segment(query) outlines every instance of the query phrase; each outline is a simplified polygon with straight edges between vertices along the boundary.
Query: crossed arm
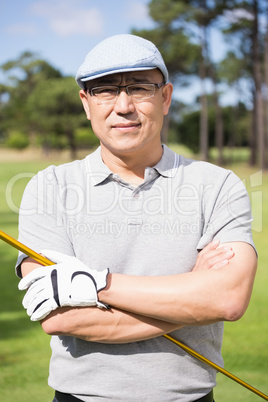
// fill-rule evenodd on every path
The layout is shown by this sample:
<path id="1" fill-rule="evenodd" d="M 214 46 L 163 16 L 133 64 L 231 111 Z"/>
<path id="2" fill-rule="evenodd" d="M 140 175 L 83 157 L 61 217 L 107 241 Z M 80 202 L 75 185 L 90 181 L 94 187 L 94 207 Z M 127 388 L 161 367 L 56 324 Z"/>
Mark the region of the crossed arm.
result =
<path id="1" fill-rule="evenodd" d="M 99 300 L 113 307 L 109 310 L 102 310 L 95 307 L 72 308 L 68 307 L 60 308 L 54 311 L 42 321 L 42 326 L 45 332 L 51 335 L 68 335 L 91 341 L 107 343 L 124 343 L 153 338 L 183 327 L 187 325 L 204 325 L 223 320 L 232 321 L 239 319 L 244 313 L 250 300 L 257 264 L 255 251 L 249 244 L 240 242 L 229 243 L 220 248 L 216 242 L 210 244 L 200 252 L 192 272 L 178 275 L 148 277 L 144 276 L 140 277 L 117 274 L 108 274 L 108 286 L 98 293 Z M 26 259 L 22 266 L 22 272 L 23 276 L 39 265 Z"/>

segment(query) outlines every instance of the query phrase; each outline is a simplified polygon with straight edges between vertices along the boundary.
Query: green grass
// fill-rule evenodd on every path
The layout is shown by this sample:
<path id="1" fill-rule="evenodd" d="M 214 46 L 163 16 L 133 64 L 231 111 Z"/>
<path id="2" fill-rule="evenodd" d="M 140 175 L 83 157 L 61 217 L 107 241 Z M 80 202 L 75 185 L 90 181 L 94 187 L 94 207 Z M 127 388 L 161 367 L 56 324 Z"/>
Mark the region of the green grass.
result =
<path id="1" fill-rule="evenodd" d="M 47 386 L 48 368 L 50 354 L 49 337 L 42 331 L 39 324 L 30 322 L 21 304 L 23 294 L 17 290 L 18 280 L 14 272 L 14 267 L 17 256 L 16 250 L 1 241 L 0 246 L 0 362 L 0 378 L 1 402 L 13 402 L 17 401 L 24 402 L 32 400 L 38 402 L 52 401 L 53 391 Z M 17 238 L 17 225 L 18 217 L 16 210 L 19 206 L 24 187 L 29 178 L 29 173 L 33 174 L 47 165 L 47 163 L 31 162 L 6 162 L 0 164 L 0 229 Z M 9 195 L 5 193 L 9 188 L 13 190 Z"/>
<path id="2" fill-rule="evenodd" d="M 38 323 L 30 322 L 21 305 L 23 294 L 17 290 L 18 280 L 13 272 L 17 254 L 16 250 L 0 241 L 0 378 L 1 402 L 27 402 L 32 401 L 39 402 L 52 401 L 53 391 L 47 386 L 48 368 L 50 355 L 49 338 L 41 329 Z M 244 180 L 252 198 L 253 212 L 257 224 L 253 233 L 259 256 L 259 266 L 250 306 L 242 319 L 234 323 L 226 323 L 223 347 L 223 354 L 225 362 L 225 369 L 268 395 L 268 321 L 267 317 L 268 303 L 268 248 L 267 244 L 268 232 L 268 173 L 261 173 L 262 182 L 260 186 L 254 177 L 258 170 L 249 168 L 244 164 L 234 164 L 231 168 Z M 17 215 L 16 210 L 19 205 L 23 190 L 30 175 L 52 163 L 60 164 L 60 161 L 26 162 L 9 162 L 0 162 L 0 228 L 13 236 L 17 238 Z M 234 400 L 240 402 L 248 402 L 261 401 L 259 397 L 228 378 L 219 373 L 217 377 L 218 385 L 215 390 L 216 402 L 228 402 Z M 180 152 L 181 148 L 177 146 L 176 151 Z"/>
<path id="3" fill-rule="evenodd" d="M 225 323 L 225 330 L 223 346 L 223 355 L 225 362 L 225 368 L 257 389 L 268 395 L 268 323 L 267 315 L 268 307 L 268 294 L 267 290 L 268 278 L 268 246 L 267 242 L 268 236 L 268 172 L 261 172 L 256 168 L 250 168 L 245 165 L 235 164 L 231 167 L 245 183 L 248 191 L 251 198 L 253 217 L 256 223 L 253 222 L 253 236 L 259 256 L 259 261 L 257 274 L 250 304 L 246 313 L 242 319 L 234 323 Z M 217 375 L 218 384 L 216 391 L 216 402 L 232 401 L 235 394 L 235 401 L 251 402 L 263 400 L 261 398 L 246 389 L 220 374 Z M 258 179 L 256 182 L 256 175 L 263 180 L 260 186 Z"/>

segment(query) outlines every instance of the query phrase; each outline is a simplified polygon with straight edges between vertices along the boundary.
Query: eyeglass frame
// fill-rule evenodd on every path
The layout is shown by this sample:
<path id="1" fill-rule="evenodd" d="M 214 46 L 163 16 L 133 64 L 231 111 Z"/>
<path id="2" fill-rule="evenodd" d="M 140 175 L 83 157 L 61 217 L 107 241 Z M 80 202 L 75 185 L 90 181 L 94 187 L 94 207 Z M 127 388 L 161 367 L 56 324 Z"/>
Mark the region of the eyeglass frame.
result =
<path id="1" fill-rule="evenodd" d="M 134 101 L 137 101 L 137 98 L 135 99 L 134 100 L 128 91 L 128 87 L 143 85 L 155 85 L 153 86 L 159 89 L 167 84 L 165 83 L 167 82 L 157 83 L 152 83 L 148 82 L 146 83 L 137 83 L 129 84 L 124 86 L 110 85 L 104 85 L 90 88 L 86 88 L 86 90 L 90 95 L 91 96 L 97 100 L 98 98 L 101 103 L 111 103 L 116 102 L 116 100 L 120 94 L 121 93 L 121 89 L 125 89 L 127 95 L 131 97 Z M 92 91 L 96 89 L 104 88 L 115 88 L 117 89 L 117 93 L 114 99 L 108 100 L 102 102 L 97 96 L 98 95 L 94 95 Z M 155 90 L 154 93 L 151 95 L 147 97 L 140 98 L 140 101 L 143 101 L 145 99 L 149 99 L 155 95 Z"/>

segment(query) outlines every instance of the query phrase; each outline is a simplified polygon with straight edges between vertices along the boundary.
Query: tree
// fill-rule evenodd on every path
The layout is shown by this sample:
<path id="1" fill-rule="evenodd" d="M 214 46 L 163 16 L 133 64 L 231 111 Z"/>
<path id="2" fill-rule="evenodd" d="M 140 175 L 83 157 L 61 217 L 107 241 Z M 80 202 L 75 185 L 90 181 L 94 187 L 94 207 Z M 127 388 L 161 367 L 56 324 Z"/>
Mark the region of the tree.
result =
<path id="1" fill-rule="evenodd" d="M 0 86 L 0 91 L 6 95 L 7 100 L 0 105 L 0 111 L 5 117 L 1 123 L 0 132 L 3 130 L 10 136 L 9 140 L 10 144 L 15 142 L 21 146 L 26 143 L 27 137 L 31 139 L 38 140 L 46 151 L 55 148 L 70 147 L 72 159 L 76 157 L 77 141 L 75 134 L 78 129 L 87 126 L 89 131 L 90 143 L 93 144 L 94 140 L 93 136 L 85 116 L 79 96 L 79 89 L 73 77 L 63 77 L 59 71 L 50 65 L 44 60 L 39 59 L 34 53 L 28 52 L 24 52 L 18 59 L 10 61 L 1 66 L 2 70 L 8 74 L 9 86 Z M 81 138 L 81 129 L 78 136 Z M 85 143 L 85 139 L 82 135 L 83 139 L 83 143 Z"/>
<path id="2" fill-rule="evenodd" d="M 239 130 L 239 122 L 241 110 L 240 105 L 244 102 L 248 101 L 248 92 L 245 92 L 243 83 L 251 79 L 249 70 L 249 59 L 239 56 L 232 51 L 228 51 L 224 59 L 219 63 L 218 70 L 222 82 L 226 83 L 235 95 L 232 100 L 233 100 L 233 104 L 231 107 L 232 112 L 230 115 L 230 123 L 232 128 L 230 134 L 228 141 L 228 146 L 231 148 L 235 146 L 235 143 L 239 145 L 239 141 L 236 140 L 239 138 L 238 128 Z M 247 113 L 250 117 L 251 112 Z M 250 131 L 248 135 L 250 138 Z"/>
<path id="3" fill-rule="evenodd" d="M 40 81 L 32 92 L 28 99 L 27 105 L 29 120 L 33 128 L 41 134 L 41 141 L 44 147 L 48 150 L 54 147 L 60 148 L 66 144 L 71 150 L 71 157 L 74 159 L 76 155 L 77 146 L 75 138 L 75 131 L 80 127 L 87 123 L 79 96 L 78 91 L 78 87 L 73 78 L 74 77 L 65 77 L 60 79 L 56 78 L 48 79 L 44 81 Z"/>
<path id="4" fill-rule="evenodd" d="M 265 10 L 266 18 L 266 30 L 264 42 L 264 105 L 265 113 L 264 111 L 265 119 L 264 117 L 265 137 L 265 162 L 267 167 L 268 155 L 268 104 L 268 3 L 267 5 L 267 9 Z"/>
<path id="5" fill-rule="evenodd" d="M 251 156 L 250 161 L 251 165 L 256 164 L 258 154 L 258 161 L 261 168 L 265 168 L 265 152 L 264 117 L 264 113 L 262 87 L 263 82 L 262 73 L 263 36 L 260 29 L 259 16 L 263 11 L 262 7 L 264 2 L 260 0 L 243 1 L 235 0 L 228 0 L 229 12 L 226 16 L 229 21 L 229 26 L 224 32 L 231 37 L 234 44 L 235 42 L 234 52 L 238 59 L 243 59 L 247 67 L 249 77 L 248 82 L 251 87 L 252 95 L 253 114 L 251 136 Z"/>
<path id="6" fill-rule="evenodd" d="M 258 138 L 259 165 L 261 169 L 265 169 L 265 146 L 264 119 L 264 105 L 262 93 L 262 82 L 263 82 L 261 69 L 262 69 L 261 63 L 262 65 L 261 55 L 262 51 L 260 47 L 261 42 L 260 38 L 259 17 L 260 8 L 260 4 L 257 0 L 253 0 L 253 13 L 254 17 L 253 24 L 253 36 L 252 40 L 253 56 L 253 73 L 255 85 L 255 108 L 254 108 L 256 115 L 256 130 Z"/>
<path id="7" fill-rule="evenodd" d="M 224 9 L 225 1 L 192 0 L 188 1 L 184 0 L 152 0 L 149 4 L 150 15 L 158 25 L 152 36 L 152 31 L 142 31 L 141 34 L 154 41 L 161 51 L 166 62 L 172 78 L 194 74 L 199 75 L 201 86 L 201 94 L 200 99 L 201 109 L 199 129 L 200 133 L 200 148 L 203 159 L 208 159 L 208 125 L 207 96 L 205 88 L 205 82 L 208 77 L 212 78 L 215 84 L 215 89 L 217 81 L 216 75 L 209 57 L 208 30 L 217 19 Z M 218 112 L 218 119 L 222 118 L 221 117 L 217 95 L 215 91 L 215 102 Z M 217 124 L 217 130 L 221 130 L 221 125 Z M 158 37 L 156 37 L 155 31 L 159 32 Z"/>
<path id="8" fill-rule="evenodd" d="M 181 12 L 182 8 L 182 4 L 179 2 L 167 0 L 156 1 L 152 0 L 149 6 L 151 17 L 157 22 L 157 28 L 150 30 L 132 30 L 133 34 L 139 35 L 153 42 L 159 49 L 165 61 L 169 73 L 170 79 L 173 83 L 185 86 L 189 83 L 188 78 L 198 73 L 198 61 L 199 47 L 197 44 L 190 42 L 188 36 L 183 32 L 183 28 L 176 23 L 176 19 Z M 162 132 L 162 139 L 165 144 L 168 140 L 169 116 L 165 116 L 164 125 L 164 129 Z"/>
<path id="9" fill-rule="evenodd" d="M 9 61 L 1 66 L 2 71 L 8 75 L 7 82 L 10 84 L 5 86 L 5 93 L 6 101 L 2 103 L 2 109 L 4 110 L 3 117 L 1 124 L 3 130 L 7 131 L 19 129 L 22 132 L 31 136 L 31 128 L 29 124 L 27 105 L 28 98 L 34 90 L 39 82 L 41 82 L 51 78 L 61 78 L 62 76 L 60 72 L 51 66 L 45 61 L 38 58 L 36 54 L 26 51 L 20 55 L 18 59 Z"/>
<path id="10" fill-rule="evenodd" d="M 228 146 L 230 142 L 236 140 L 232 143 L 234 147 L 248 147 L 249 143 L 249 129 L 250 113 L 242 102 L 237 105 L 238 110 L 236 124 L 236 135 L 235 140 L 232 135 L 233 129 L 233 110 L 232 106 L 227 106 L 222 108 L 223 130 L 223 145 Z M 177 134 L 177 141 L 185 145 L 195 153 L 197 153 L 199 148 L 199 143 L 198 128 L 200 117 L 200 111 L 189 107 L 183 109 L 181 117 L 176 123 L 173 121 L 174 130 Z M 208 97 L 208 123 L 209 141 L 212 147 L 216 147 L 218 150 L 217 143 L 217 139 L 215 136 L 215 125 L 217 118 L 213 100 L 213 95 Z"/>

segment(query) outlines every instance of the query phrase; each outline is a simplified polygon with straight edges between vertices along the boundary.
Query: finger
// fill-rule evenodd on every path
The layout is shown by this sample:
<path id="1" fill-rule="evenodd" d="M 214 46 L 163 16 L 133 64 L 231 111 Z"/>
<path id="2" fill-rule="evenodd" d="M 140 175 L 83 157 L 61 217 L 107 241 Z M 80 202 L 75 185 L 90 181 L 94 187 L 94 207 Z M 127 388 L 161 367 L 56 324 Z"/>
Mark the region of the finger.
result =
<path id="1" fill-rule="evenodd" d="M 29 316 L 33 316 L 32 315 L 35 311 L 39 310 L 40 306 L 44 303 L 47 302 L 48 299 L 41 298 L 37 298 L 33 300 L 32 299 L 27 308 L 27 313 Z"/>
<path id="2" fill-rule="evenodd" d="M 212 250 L 206 254 L 205 258 L 209 259 L 214 258 L 224 258 L 225 255 L 229 256 L 230 253 L 230 256 L 233 256 L 234 252 L 231 246 L 223 246 L 225 247 L 220 247 L 215 250 Z"/>
<path id="3" fill-rule="evenodd" d="M 223 262 L 228 261 L 234 256 L 234 254 L 233 250 L 227 250 L 229 251 L 224 251 L 219 254 L 215 255 L 217 256 L 212 256 L 208 261 L 210 268 L 214 267 L 217 264 L 219 264 Z M 225 262 L 224 265 L 226 265 Z"/>
<path id="4" fill-rule="evenodd" d="M 52 299 L 49 299 L 45 301 L 31 314 L 31 321 L 39 321 L 43 319 L 47 316 L 54 310 L 57 308 L 57 307 Z"/>
<path id="5" fill-rule="evenodd" d="M 226 252 L 232 251 L 232 247 L 229 245 L 223 245 L 225 246 L 220 246 L 213 249 L 212 248 L 204 250 L 203 251 L 205 252 L 201 253 L 201 251 L 198 256 L 198 259 L 201 260 L 208 260 L 213 257 L 219 257 L 220 259 L 220 256 L 226 254 Z"/>
<path id="6" fill-rule="evenodd" d="M 229 259 L 226 259 L 218 262 L 209 269 L 211 269 L 215 270 L 224 267 L 229 264 Z"/>
<path id="7" fill-rule="evenodd" d="M 33 283 L 39 279 L 40 279 L 46 275 L 47 275 L 49 268 L 47 267 L 39 267 L 41 268 L 37 268 L 32 271 L 23 278 L 21 280 L 18 285 L 19 290 L 24 290 L 30 287 Z"/>
<path id="8" fill-rule="evenodd" d="M 36 291 L 38 292 L 33 292 L 31 288 L 29 290 L 24 297 L 22 303 L 24 308 L 30 311 L 30 316 L 33 311 L 34 311 L 35 307 L 36 306 L 42 302 L 43 300 L 47 300 L 49 297 L 49 293 L 44 291 L 43 289 Z M 31 293 L 30 291 L 31 289 Z M 32 312 L 31 310 L 32 308 Z"/>
<path id="9" fill-rule="evenodd" d="M 40 279 L 31 285 L 27 291 L 23 299 L 22 303 L 25 309 L 30 304 L 31 300 L 38 296 L 37 295 L 41 293 L 44 288 L 42 279 Z M 38 282 L 42 281 L 41 283 Z"/>
<path id="10" fill-rule="evenodd" d="M 193 270 L 193 271 L 200 270 L 207 270 L 214 266 L 216 264 L 222 261 L 227 260 L 228 260 L 233 257 L 234 253 L 231 247 L 229 246 L 225 246 L 223 247 L 218 247 L 218 248 L 214 250 L 210 250 L 205 253 L 202 254 L 200 253 L 197 258 L 196 264 Z"/>
<path id="11" fill-rule="evenodd" d="M 27 308 L 27 313 L 28 315 L 32 315 L 33 312 L 47 300 L 49 299 L 49 295 L 43 292 L 41 293 L 35 294 L 34 297 L 30 298 L 29 297 L 26 303 L 24 300 L 24 307 Z"/>
<path id="12" fill-rule="evenodd" d="M 220 242 L 220 240 L 216 239 L 213 240 L 213 241 L 209 243 L 201 250 L 199 254 L 203 254 L 208 252 L 212 250 L 214 250 L 219 246 Z"/>

